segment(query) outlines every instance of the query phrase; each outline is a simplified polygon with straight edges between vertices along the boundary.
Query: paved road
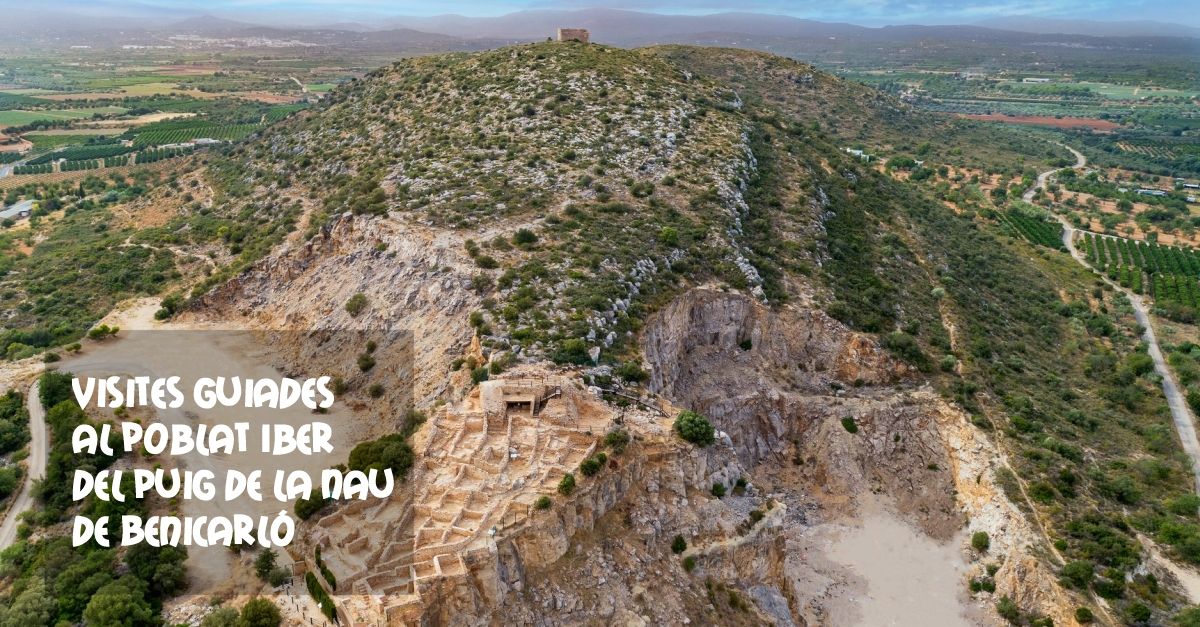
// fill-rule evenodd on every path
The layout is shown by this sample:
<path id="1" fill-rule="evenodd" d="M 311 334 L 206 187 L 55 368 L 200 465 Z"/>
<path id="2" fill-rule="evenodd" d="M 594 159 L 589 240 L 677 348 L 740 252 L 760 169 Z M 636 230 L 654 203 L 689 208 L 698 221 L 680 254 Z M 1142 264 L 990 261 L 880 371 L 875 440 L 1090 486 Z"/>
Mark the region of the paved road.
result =
<path id="1" fill-rule="evenodd" d="M 1191 460 L 1195 489 L 1200 494 L 1200 440 L 1197 436 L 1195 418 L 1173 374 L 1167 366 L 1154 332 L 1147 306 L 1143 298 L 1109 279 L 1102 273 L 1098 273 L 1100 277 L 1111 286 L 1127 296 L 1134 310 L 1135 318 L 1144 329 L 1143 340 L 1148 344 L 1148 353 L 1153 360 L 1156 373 L 1161 377 L 1163 390 L 1169 406 L 1174 424 L 1183 448 Z M 1085 267 L 1091 268 L 1084 254 L 1074 246 L 1075 228 L 1065 217 L 1055 214 L 1063 228 L 1063 243 L 1075 260 Z M 1050 175 L 1058 169 L 1040 173 L 1034 186 L 1023 194 L 1024 201 L 1031 202 L 1038 189 L 1044 188 Z M 1075 149 L 1063 145 L 1076 156 L 1075 169 L 1083 169 L 1087 163 L 1086 157 Z"/>
<path id="2" fill-rule="evenodd" d="M 34 481 L 44 477 L 46 469 L 48 444 L 44 410 L 39 399 L 39 385 L 36 381 L 28 392 L 27 403 L 30 419 L 30 430 L 31 438 L 26 477 L 20 492 L 10 506 L 9 512 L 0 526 L 0 550 L 7 548 L 16 540 L 19 515 L 33 506 L 32 488 Z"/>

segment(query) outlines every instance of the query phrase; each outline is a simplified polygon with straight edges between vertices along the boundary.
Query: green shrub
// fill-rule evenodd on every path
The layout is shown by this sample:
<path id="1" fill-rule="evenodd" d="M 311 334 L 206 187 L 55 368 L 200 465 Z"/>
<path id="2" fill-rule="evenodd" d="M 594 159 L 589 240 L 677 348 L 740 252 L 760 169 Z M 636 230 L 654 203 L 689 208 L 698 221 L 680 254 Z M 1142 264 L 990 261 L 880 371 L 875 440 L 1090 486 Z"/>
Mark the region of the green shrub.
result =
<path id="1" fill-rule="evenodd" d="M 617 429 L 607 433 L 603 440 L 604 445 L 610 447 L 614 453 L 622 453 L 630 440 L 628 432 L 622 429 Z"/>
<path id="2" fill-rule="evenodd" d="M 512 239 L 513 244 L 520 246 L 527 246 L 535 243 L 538 241 L 538 237 L 534 232 L 527 228 L 521 228 L 516 231 L 513 236 Z"/>
<path id="3" fill-rule="evenodd" d="M 1141 603 L 1132 603 L 1126 610 L 1126 614 L 1131 624 L 1143 624 L 1150 620 L 1152 616 L 1151 610 L 1145 605 Z"/>
<path id="4" fill-rule="evenodd" d="M 693 555 L 688 555 L 683 560 L 683 566 L 686 572 L 692 572 L 695 568 L 697 564 L 697 558 Z"/>
<path id="5" fill-rule="evenodd" d="M 365 309 L 368 303 L 367 298 L 363 293 L 355 293 L 345 304 L 345 310 L 352 316 L 357 316 Z"/>
<path id="6" fill-rule="evenodd" d="M 1003 618 L 1010 623 L 1016 625 L 1020 623 L 1020 608 L 1006 595 L 1001 598 L 996 604 L 997 613 Z"/>
<path id="7" fill-rule="evenodd" d="M 1174 499 L 1167 501 L 1167 508 L 1173 513 L 1180 516 L 1189 517 L 1196 517 L 1200 507 L 1200 496 L 1193 494 L 1186 494 Z"/>
<path id="8" fill-rule="evenodd" d="M 687 543 L 682 535 L 675 535 L 672 541 L 671 549 L 674 554 L 679 554 L 683 552 L 687 549 Z"/>
<path id="9" fill-rule="evenodd" d="M 614 370 L 615 374 L 626 382 L 635 383 L 641 383 L 649 379 L 649 375 L 637 362 L 631 361 L 623 363 Z"/>
<path id="10" fill-rule="evenodd" d="M 1091 624 L 1094 620 L 1094 616 L 1092 611 L 1086 607 L 1080 607 L 1075 610 L 1074 615 L 1076 622 L 1083 624 Z"/>
<path id="11" fill-rule="evenodd" d="M 330 590 L 336 591 L 337 587 L 337 581 L 335 576 L 330 570 L 322 558 L 320 546 L 317 546 L 315 550 L 315 561 L 318 568 L 326 582 L 329 586 Z"/>
<path id="12" fill-rule="evenodd" d="M 237 623 L 238 627 L 278 627 L 282 622 L 282 616 L 276 604 L 266 597 L 257 597 L 247 602 L 243 607 Z"/>
<path id="13" fill-rule="evenodd" d="M 712 485 L 711 491 L 713 495 L 718 498 L 722 498 L 726 493 L 726 488 L 724 484 L 717 482 Z"/>
<path id="14" fill-rule="evenodd" d="M 347 465 L 351 470 L 367 471 L 371 469 L 382 470 L 390 468 L 397 479 L 403 478 L 414 462 L 414 454 L 406 439 L 411 433 L 401 432 L 388 434 L 375 440 L 361 442 L 352 449 L 348 458 Z"/>
<path id="15" fill-rule="evenodd" d="M 97 341 L 101 341 L 111 336 L 115 336 L 119 332 L 120 328 L 115 326 L 111 327 L 105 324 L 101 324 L 88 331 L 88 338 Z"/>
<path id="16" fill-rule="evenodd" d="M 987 551 L 990 547 L 990 537 L 986 531 L 978 531 L 973 534 L 971 538 L 971 546 L 978 552 L 982 553 Z"/>
<path id="17" fill-rule="evenodd" d="M 1081 590 L 1087 590 L 1094 576 L 1094 563 L 1084 560 L 1076 560 L 1068 563 L 1063 566 L 1060 575 L 1067 584 Z"/>
<path id="18" fill-rule="evenodd" d="M 1106 575 L 1105 577 L 1095 579 L 1092 586 L 1095 593 L 1101 597 L 1108 599 L 1120 598 L 1124 594 L 1125 583 L 1122 575 L 1119 571 L 1113 573 L 1114 577 L 1110 578 Z"/>
<path id="19" fill-rule="evenodd" d="M 330 620 L 335 620 L 336 610 L 333 600 L 329 596 L 327 592 L 321 587 L 315 574 L 311 570 L 305 574 L 306 587 L 313 599 L 320 605 L 322 613 Z"/>
<path id="20" fill-rule="evenodd" d="M 318 494 L 314 494 L 309 498 L 302 498 L 297 500 L 294 509 L 297 517 L 303 520 L 308 520 L 311 516 L 319 511 L 332 501 L 332 500 L 323 498 Z"/>
<path id="21" fill-rule="evenodd" d="M 570 495 L 574 490 L 576 485 L 575 476 L 571 473 L 566 473 L 560 481 L 557 488 L 559 493 L 565 496 Z"/>
<path id="22" fill-rule="evenodd" d="M 580 471 L 585 477 L 590 477 L 598 473 L 602 466 L 602 463 L 594 457 L 590 457 L 582 461 L 580 467 Z"/>
<path id="23" fill-rule="evenodd" d="M 1184 609 L 1174 616 L 1173 623 L 1179 627 L 1200 627 L 1200 606 L 1191 606 Z"/>
<path id="24" fill-rule="evenodd" d="M 678 435 L 688 442 L 701 446 L 711 445 L 715 440 L 715 429 L 704 416 L 690 410 L 683 410 L 674 422 L 674 429 Z"/>
<path id="25" fill-rule="evenodd" d="M 285 584 L 291 579 L 291 573 L 287 568 L 281 567 L 271 572 L 270 576 L 268 578 L 268 582 L 271 586 L 276 588 Z"/>
<path id="26" fill-rule="evenodd" d="M 535 500 L 534 507 L 539 510 L 546 510 L 550 508 L 552 504 L 550 497 L 545 495 L 542 495 Z"/>
<path id="27" fill-rule="evenodd" d="M 841 419 L 841 423 L 845 430 L 850 433 L 854 434 L 858 432 L 858 428 L 855 420 L 851 417 L 845 417 Z"/>

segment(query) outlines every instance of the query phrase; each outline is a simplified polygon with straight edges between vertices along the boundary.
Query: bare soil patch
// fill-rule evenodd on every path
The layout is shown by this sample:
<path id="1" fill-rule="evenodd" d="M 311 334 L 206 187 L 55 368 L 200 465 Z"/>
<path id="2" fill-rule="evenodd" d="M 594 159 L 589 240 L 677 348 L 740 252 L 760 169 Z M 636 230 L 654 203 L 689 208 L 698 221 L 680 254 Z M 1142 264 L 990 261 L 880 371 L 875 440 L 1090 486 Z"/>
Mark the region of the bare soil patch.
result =
<path id="1" fill-rule="evenodd" d="M 998 114 L 957 114 L 962 118 L 1018 124 L 1048 126 L 1058 128 L 1089 128 L 1096 130 L 1109 132 L 1120 127 L 1120 125 L 1107 120 L 1087 118 L 1059 118 L 1051 116 L 1021 116 Z"/>

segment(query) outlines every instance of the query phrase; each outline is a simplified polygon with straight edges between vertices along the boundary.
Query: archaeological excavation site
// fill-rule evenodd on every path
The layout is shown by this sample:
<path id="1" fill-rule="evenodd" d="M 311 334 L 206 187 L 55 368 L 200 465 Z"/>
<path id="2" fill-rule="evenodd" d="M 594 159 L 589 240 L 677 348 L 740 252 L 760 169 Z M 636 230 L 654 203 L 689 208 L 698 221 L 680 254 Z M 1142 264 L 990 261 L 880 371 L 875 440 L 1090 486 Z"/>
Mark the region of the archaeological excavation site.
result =
<path id="1" fill-rule="evenodd" d="M 783 15 L 528 8 L 505 16 L 389 15 L 406 3 L 216 0 L 200 17 L 165 0 L 142 3 L 155 20 L 91 19 L 119 0 L 22 23 L 18 14 L 67 0 L 6 9 L 0 40 L 0 627 L 642 627 L 664 625 L 812 627 L 1200 627 L 1200 251 L 1196 41 L 1182 24 L 1114 23 L 1103 36 L 1089 20 L 1062 19 L 1037 31 L 1006 30 L 1033 20 L 950 26 L 947 3 L 826 3 L 817 11 L 924 11 L 937 25 L 859 26 Z M 156 423 L 185 437 L 232 424 L 277 446 L 172 454 L 133 435 Z M 216 377 L 240 392 L 233 402 L 147 403 L 111 390 Z M 217 542 L 104 542 L 103 534 L 125 522 L 204 520 Z M 187 488 L 224 477 L 237 494 L 225 500 Z M 149 475 L 156 485 L 127 501 L 109 496 Z M 262 24 L 219 17 L 255 9 Z M 983 7 L 973 20 L 1015 8 Z M 293 4 L 315 6 L 292 21 Z"/>

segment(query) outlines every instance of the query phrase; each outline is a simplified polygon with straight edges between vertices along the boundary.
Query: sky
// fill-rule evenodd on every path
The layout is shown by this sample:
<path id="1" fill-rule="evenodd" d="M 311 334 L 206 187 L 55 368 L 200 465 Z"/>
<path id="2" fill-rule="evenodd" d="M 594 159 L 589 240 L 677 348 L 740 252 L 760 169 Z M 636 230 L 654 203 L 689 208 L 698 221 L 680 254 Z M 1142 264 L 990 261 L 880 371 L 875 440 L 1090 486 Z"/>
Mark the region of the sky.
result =
<path id="1" fill-rule="evenodd" d="M 448 0 L 432 1 L 410 0 L 207 0 L 199 3 L 192 0 L 42 0 L 36 3 L 39 9 L 62 9 L 78 14 L 157 17 L 188 16 L 206 13 L 222 17 L 275 22 L 284 16 L 297 22 L 325 22 L 361 20 L 379 16 L 457 14 L 476 16 L 493 16 L 526 9 L 572 9 L 602 7 L 666 13 L 700 14 L 730 11 L 770 13 L 824 21 L 842 21 L 867 25 L 973 23 L 993 18 L 1020 15 L 1076 19 L 1115 20 L 1127 19 L 1152 20 L 1200 26 L 1200 9 L 1195 0 L 762 0 L 610 0 Z M 30 5 L 22 0 L 0 0 L 0 7 L 28 9 Z"/>

